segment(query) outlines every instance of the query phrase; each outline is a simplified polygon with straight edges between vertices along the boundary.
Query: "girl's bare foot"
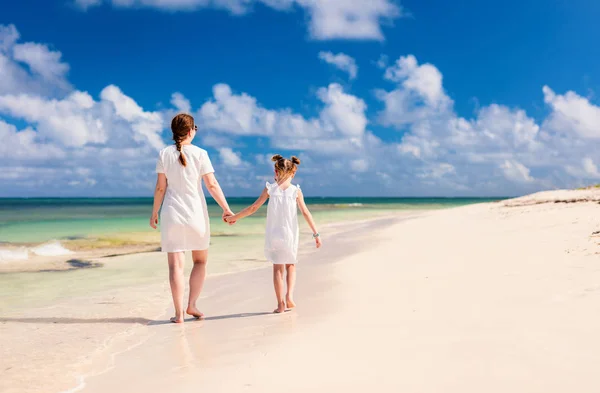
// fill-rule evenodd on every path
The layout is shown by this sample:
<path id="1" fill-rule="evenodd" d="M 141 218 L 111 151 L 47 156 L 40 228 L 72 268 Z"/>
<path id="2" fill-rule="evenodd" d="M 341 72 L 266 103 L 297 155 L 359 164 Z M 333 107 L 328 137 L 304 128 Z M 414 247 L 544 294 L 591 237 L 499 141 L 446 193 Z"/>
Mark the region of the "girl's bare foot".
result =
<path id="1" fill-rule="evenodd" d="M 294 301 L 290 298 L 287 298 L 286 303 L 286 305 L 288 309 L 292 309 L 296 307 L 296 305 Z"/>
<path id="2" fill-rule="evenodd" d="M 286 306 L 284 302 L 280 302 L 278 305 L 278 307 L 272 312 L 277 313 L 284 313 L 286 308 Z"/>
<path id="3" fill-rule="evenodd" d="M 183 323 L 184 321 L 184 317 L 182 316 L 176 317 L 178 316 L 170 318 L 170 322 L 175 323 Z"/>
<path id="4" fill-rule="evenodd" d="M 189 315 L 193 316 L 198 319 L 202 319 L 204 316 L 204 314 L 198 310 L 195 306 L 188 306 L 186 313 Z"/>

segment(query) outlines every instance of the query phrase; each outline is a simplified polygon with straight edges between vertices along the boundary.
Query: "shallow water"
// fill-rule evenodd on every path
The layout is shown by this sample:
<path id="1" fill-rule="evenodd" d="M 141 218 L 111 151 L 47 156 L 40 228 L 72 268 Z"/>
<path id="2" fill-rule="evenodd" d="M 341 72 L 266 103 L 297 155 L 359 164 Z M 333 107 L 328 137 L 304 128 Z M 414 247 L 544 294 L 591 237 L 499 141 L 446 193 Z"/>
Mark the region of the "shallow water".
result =
<path id="1" fill-rule="evenodd" d="M 159 234 L 148 226 L 148 214 L 151 209 L 152 199 L 108 199 L 0 200 L 0 240 L 6 244 L 0 248 L 27 243 L 30 251 L 38 244 L 53 240 L 59 241 L 51 247 L 52 251 L 61 250 L 60 243 L 70 244 L 68 239 L 78 238 L 91 239 L 97 236 L 112 236 L 120 239 L 139 239 L 141 234 L 144 241 L 158 244 Z M 77 253 L 63 257 L 70 262 L 69 271 L 43 271 L 0 274 L 0 313 L 23 307 L 52 305 L 57 301 L 110 290 L 164 282 L 167 276 L 166 255 L 161 253 L 140 254 L 86 261 L 79 260 Z M 212 235 L 208 274 L 219 274 L 251 269 L 267 265 L 263 255 L 264 229 L 266 211 L 264 207 L 254 215 L 231 227 L 220 220 L 221 209 L 212 202 L 209 206 Z M 487 201 L 480 199 L 340 199 L 319 199 L 307 201 L 326 242 L 328 234 L 340 229 L 347 222 L 396 215 L 400 212 L 408 214 L 421 210 L 429 210 Z M 302 247 L 313 247 L 308 228 L 304 220 L 300 220 Z M 253 199 L 231 199 L 231 207 L 235 212 L 251 203 Z M 187 264 L 188 270 L 191 265 L 190 259 Z M 23 248 L 19 252 L 23 256 Z"/>
<path id="2" fill-rule="evenodd" d="M 58 199 L 0 199 L 0 243 L 41 243 L 53 240 L 80 238 L 128 233 L 153 233 L 148 224 L 152 203 L 152 198 L 95 198 Z M 366 217 L 388 211 L 423 209 L 428 210 L 489 201 L 489 199 L 469 198 L 307 198 L 306 201 L 316 218 L 329 222 L 337 220 L 354 219 L 361 216 Z M 208 200 L 213 234 L 235 234 L 260 233 L 266 212 L 264 207 L 253 216 L 245 220 L 243 226 L 230 227 L 220 221 L 221 210 L 213 201 Z M 229 202 L 233 211 L 239 211 L 253 202 L 254 198 L 230 198 Z"/>

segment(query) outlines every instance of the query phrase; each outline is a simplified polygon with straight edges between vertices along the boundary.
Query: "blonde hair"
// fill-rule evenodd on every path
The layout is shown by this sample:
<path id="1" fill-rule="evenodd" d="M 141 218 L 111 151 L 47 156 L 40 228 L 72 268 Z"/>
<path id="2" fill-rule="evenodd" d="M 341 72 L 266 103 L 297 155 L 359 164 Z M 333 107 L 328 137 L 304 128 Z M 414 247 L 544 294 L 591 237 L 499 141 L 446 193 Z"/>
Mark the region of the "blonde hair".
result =
<path id="1" fill-rule="evenodd" d="M 282 156 L 278 154 L 272 157 L 272 161 L 275 162 L 274 167 L 278 174 L 278 181 L 284 181 L 295 174 L 297 170 L 297 166 L 300 165 L 300 159 L 293 155 L 290 159 L 287 159 Z"/>

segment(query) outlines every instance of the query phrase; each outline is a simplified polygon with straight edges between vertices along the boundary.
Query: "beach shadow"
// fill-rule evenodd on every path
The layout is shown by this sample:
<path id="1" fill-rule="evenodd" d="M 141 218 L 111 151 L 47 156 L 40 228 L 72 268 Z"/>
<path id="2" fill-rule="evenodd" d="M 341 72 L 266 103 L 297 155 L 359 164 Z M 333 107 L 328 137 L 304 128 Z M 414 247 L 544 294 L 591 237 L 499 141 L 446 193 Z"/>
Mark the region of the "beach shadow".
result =
<path id="1" fill-rule="evenodd" d="M 210 316 L 200 319 L 206 321 L 215 320 L 231 319 L 240 318 L 254 317 L 258 316 L 269 315 L 274 314 L 271 312 L 257 312 L 253 313 L 242 313 L 226 315 L 216 316 Z"/>
<path id="2" fill-rule="evenodd" d="M 99 268 L 103 267 L 105 265 L 102 263 L 89 261 L 78 259 L 71 259 L 65 262 L 72 267 L 64 269 L 47 269 L 36 271 L 39 272 L 65 272 L 82 269 Z"/>
<path id="3" fill-rule="evenodd" d="M 241 313 L 224 315 L 214 316 L 210 316 L 199 319 L 197 318 L 185 318 L 183 322 L 206 321 L 210 321 L 230 319 L 244 318 L 261 316 L 268 315 L 272 315 L 272 312 L 256 312 L 254 313 Z M 149 323 L 148 325 L 157 325 L 168 324 L 172 322 L 168 321 L 154 321 Z"/>
<path id="4" fill-rule="evenodd" d="M 0 323 L 20 323 L 43 324 L 107 324 L 111 323 L 134 324 L 153 326 L 169 324 L 173 324 L 168 320 L 152 320 L 144 318 L 124 317 L 126 318 L 63 318 L 55 317 L 21 318 L 12 318 L 0 317 Z M 215 316 L 211 316 L 200 319 L 200 321 L 222 320 L 225 319 L 243 318 L 267 315 L 273 314 L 269 312 L 257 312 L 255 313 L 243 313 Z M 193 318 L 187 318 L 185 322 L 196 321 L 199 319 Z"/>
<path id="5" fill-rule="evenodd" d="M 137 254 L 146 253 L 159 252 L 161 251 L 161 247 L 153 247 L 146 250 L 140 251 L 125 252 L 121 253 L 116 253 L 102 256 L 104 257 L 102 258 L 110 258 L 124 256 Z"/>
<path id="6" fill-rule="evenodd" d="M 133 318 L 131 317 L 119 318 L 66 318 L 51 317 L 43 318 L 45 317 L 31 318 L 10 318 L 0 317 L 0 323 L 12 322 L 21 323 L 30 323 L 37 324 L 35 323 L 50 324 L 102 324 L 113 323 L 134 324 L 149 325 L 155 322 L 160 322 L 144 318 Z"/>

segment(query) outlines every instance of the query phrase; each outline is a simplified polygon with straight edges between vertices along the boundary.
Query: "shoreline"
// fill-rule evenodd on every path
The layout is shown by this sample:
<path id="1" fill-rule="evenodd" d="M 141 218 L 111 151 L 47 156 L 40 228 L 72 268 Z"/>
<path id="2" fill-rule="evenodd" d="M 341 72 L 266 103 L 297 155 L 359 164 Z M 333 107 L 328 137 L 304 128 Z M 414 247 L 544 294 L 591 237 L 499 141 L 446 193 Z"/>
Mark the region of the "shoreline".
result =
<path id="1" fill-rule="evenodd" d="M 32 256 L 27 259 L 17 260 L 0 261 L 0 275 L 10 273 L 60 272 L 86 268 L 100 268 L 106 259 L 124 256 L 151 253 L 160 253 L 160 233 L 140 233 L 134 232 L 94 238 L 69 239 L 49 241 L 45 244 L 57 242 L 71 253 L 63 255 L 49 256 Z M 373 220 L 382 219 L 380 217 L 363 218 L 330 222 L 321 227 L 325 230 L 338 228 L 345 225 L 355 225 Z M 31 248 L 40 245 L 35 243 L 6 243 L 2 245 L 5 250 L 12 251 Z M 403 217 L 407 215 L 423 214 L 432 210 L 415 209 L 402 211 L 390 211 L 389 216 L 396 217 Z M 247 236 L 242 234 L 228 233 L 211 234 L 213 240 L 220 238 L 234 238 Z M 116 248 L 115 243 L 124 244 Z"/>
<path id="2" fill-rule="evenodd" d="M 6 341 L 2 346 L 7 353 L 5 358 L 14 368 L 23 363 L 35 368 L 28 356 L 38 357 L 44 352 L 41 347 L 49 348 L 66 339 L 70 342 L 85 343 L 87 334 L 76 328 L 90 323 L 95 340 L 102 340 L 96 344 L 84 345 L 80 348 L 65 348 L 63 355 L 55 354 L 55 364 L 36 365 L 39 370 L 36 380 L 45 380 L 44 374 L 52 375 L 61 372 L 64 368 L 71 369 L 67 364 L 81 364 L 80 368 L 84 375 L 95 375 L 110 368 L 111 360 L 115 353 L 128 352 L 127 348 L 139 345 L 150 337 L 157 326 L 170 325 L 165 310 L 171 307 L 170 297 L 162 253 L 129 255 L 128 258 L 135 259 L 141 255 L 152 257 L 152 264 L 158 264 L 161 274 L 160 283 L 128 288 L 120 288 L 106 292 L 100 292 L 85 299 L 85 309 L 78 299 L 52 304 L 37 310 L 11 310 L 0 319 L 0 336 L 6 338 L 18 335 L 24 337 L 26 342 L 15 346 Z M 207 279 L 207 287 L 211 287 L 215 281 L 230 280 L 230 277 L 242 275 L 264 275 L 264 269 L 271 266 L 267 264 L 242 271 L 212 273 L 209 265 L 209 275 Z M 375 218 L 371 220 L 361 220 L 352 224 L 344 223 L 343 228 L 328 236 L 328 242 L 336 237 L 344 237 L 350 228 L 365 228 L 379 225 L 383 222 L 402 220 L 404 215 L 400 214 L 397 219 L 383 218 Z M 26 384 L 7 391 L 23 393 L 38 390 L 28 388 Z M 301 245 L 300 258 L 310 258 L 314 252 Z M 212 298 L 210 290 L 204 291 L 199 304 L 205 303 L 207 298 Z M 116 257 L 111 261 L 111 265 L 119 265 L 121 257 Z M 21 361 L 14 357 L 15 353 L 20 353 Z M 74 356 L 80 361 L 67 361 Z M 131 315 L 132 306 L 137 315 Z M 63 388 L 54 391 L 70 391 Z M 67 378 L 77 378 L 77 374 Z M 157 318 L 160 314 L 165 318 Z M 342 252 L 343 248 L 335 251 Z"/>

